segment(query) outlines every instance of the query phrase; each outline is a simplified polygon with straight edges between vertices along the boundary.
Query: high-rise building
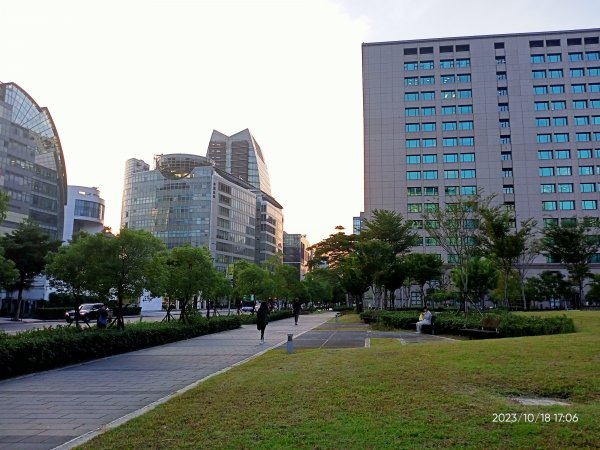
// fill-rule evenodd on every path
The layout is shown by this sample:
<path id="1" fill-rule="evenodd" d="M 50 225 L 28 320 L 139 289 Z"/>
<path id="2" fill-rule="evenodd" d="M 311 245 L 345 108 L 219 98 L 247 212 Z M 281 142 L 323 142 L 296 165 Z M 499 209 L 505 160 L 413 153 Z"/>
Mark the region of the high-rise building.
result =
<path id="1" fill-rule="evenodd" d="M 0 234 L 12 232 L 24 219 L 30 219 L 40 225 L 49 235 L 51 239 L 62 239 L 63 235 L 64 210 L 67 199 L 67 184 L 66 171 L 62 148 L 55 125 L 47 108 L 39 106 L 31 96 L 15 83 L 0 83 L 0 186 L 10 197 L 6 220 L 0 224 Z"/>
<path id="2" fill-rule="evenodd" d="M 271 189 L 269 176 L 265 160 L 262 151 L 260 147 L 248 129 L 246 129 L 231 136 L 227 136 L 214 129 L 210 140 L 206 156 L 215 162 L 216 167 L 249 183 L 266 194 L 271 195 Z"/>
<path id="3" fill-rule="evenodd" d="M 364 127 L 365 217 L 370 218 L 374 209 L 394 210 L 412 222 L 423 238 L 417 251 L 444 254 L 422 229 L 422 214 L 451 202 L 451 197 L 473 195 L 480 189 L 484 196 L 496 194 L 496 200 L 515 212 L 517 222 L 529 218 L 535 219 L 539 227 L 575 218 L 599 220 L 600 181 L 600 29 L 579 30 L 370 43 L 362 45 Z M 537 261 L 540 269 L 546 262 L 541 256 Z"/>
<path id="4" fill-rule="evenodd" d="M 305 235 L 301 234 L 292 234 L 284 232 L 283 260 L 284 264 L 290 265 L 298 269 L 300 280 L 303 280 L 305 275 L 308 271 L 308 262 L 311 256 L 311 252 L 309 250 L 310 245 Z"/>
<path id="5" fill-rule="evenodd" d="M 62 239 L 65 243 L 71 240 L 74 234 L 83 230 L 91 235 L 102 231 L 104 227 L 104 219 L 105 201 L 101 198 L 99 189 L 95 187 L 89 187 L 68 185 L 68 200 L 65 209 L 65 214 L 64 231 Z"/>

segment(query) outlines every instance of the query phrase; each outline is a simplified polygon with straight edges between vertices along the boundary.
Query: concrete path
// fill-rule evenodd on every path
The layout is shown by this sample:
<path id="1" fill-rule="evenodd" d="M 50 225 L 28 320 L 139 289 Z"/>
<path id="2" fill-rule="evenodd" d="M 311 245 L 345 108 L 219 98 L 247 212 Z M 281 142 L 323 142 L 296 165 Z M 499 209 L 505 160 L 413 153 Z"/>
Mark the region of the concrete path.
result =
<path id="1" fill-rule="evenodd" d="M 265 345 L 259 345 L 259 335 L 255 325 L 248 325 L 236 330 L 227 331 L 53 370 L 0 381 L 0 450 L 30 450 L 69 449 L 88 440 L 109 428 L 116 426 L 151 409 L 178 394 L 194 387 L 206 379 L 279 346 L 287 347 L 287 333 L 294 334 L 294 348 L 364 347 L 370 336 L 375 336 L 366 325 L 358 324 L 324 323 L 335 316 L 331 311 L 319 314 L 302 315 L 297 326 L 289 319 L 272 322 L 267 327 Z M 401 335 L 413 335 L 415 342 L 437 338 L 408 332 Z"/>

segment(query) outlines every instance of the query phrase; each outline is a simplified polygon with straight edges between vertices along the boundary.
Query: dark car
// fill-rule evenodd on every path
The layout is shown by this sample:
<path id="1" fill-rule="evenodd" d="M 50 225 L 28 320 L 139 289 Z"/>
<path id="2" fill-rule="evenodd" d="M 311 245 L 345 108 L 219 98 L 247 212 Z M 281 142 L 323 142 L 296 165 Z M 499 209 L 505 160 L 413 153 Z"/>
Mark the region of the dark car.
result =
<path id="1" fill-rule="evenodd" d="M 86 323 L 92 320 L 96 320 L 99 312 L 103 305 L 102 303 L 85 303 L 80 305 L 79 310 L 79 316 L 78 320 L 82 321 Z M 75 319 L 75 310 L 71 310 L 65 313 L 65 318 L 68 324 L 72 323 Z"/>

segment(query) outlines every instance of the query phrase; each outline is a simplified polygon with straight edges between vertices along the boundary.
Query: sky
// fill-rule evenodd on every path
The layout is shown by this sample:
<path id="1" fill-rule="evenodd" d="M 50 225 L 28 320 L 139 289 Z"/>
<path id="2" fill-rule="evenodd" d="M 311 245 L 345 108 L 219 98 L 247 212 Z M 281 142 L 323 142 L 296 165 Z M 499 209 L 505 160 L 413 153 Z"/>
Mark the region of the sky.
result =
<path id="1" fill-rule="evenodd" d="M 361 43 L 369 42 L 589 28 L 599 27 L 600 3 L 596 0 L 506 0 L 500 3 L 483 0 L 131 0 L 0 0 L 0 82 L 15 82 L 51 113 L 62 144 L 69 185 L 97 186 L 106 202 L 105 225 L 119 230 L 125 160 L 139 158 L 153 166 L 154 155 L 173 153 L 205 154 L 213 128 L 230 136 L 248 127 L 261 147 L 270 173 L 272 194 L 284 208 L 284 231 L 304 234 L 313 245 L 343 226 L 348 234 L 352 232 L 352 218 L 363 210 L 363 148 Z"/>

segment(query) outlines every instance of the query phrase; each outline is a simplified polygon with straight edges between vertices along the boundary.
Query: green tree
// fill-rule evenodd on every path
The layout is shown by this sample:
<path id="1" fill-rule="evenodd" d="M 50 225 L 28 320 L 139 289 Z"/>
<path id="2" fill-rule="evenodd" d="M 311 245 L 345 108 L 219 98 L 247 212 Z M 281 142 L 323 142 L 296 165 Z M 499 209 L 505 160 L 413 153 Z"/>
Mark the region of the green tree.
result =
<path id="1" fill-rule="evenodd" d="M 46 256 L 49 252 L 56 251 L 62 242 L 58 241 L 52 241 L 44 230 L 37 224 L 29 220 L 24 220 L 12 233 L 0 237 L 0 244 L 3 248 L 5 257 L 14 262 L 16 270 L 18 271 L 19 275 L 12 285 L 8 285 L 9 290 L 18 290 L 17 306 L 14 315 L 14 320 L 19 320 L 23 291 L 31 287 L 36 276 L 40 275 L 44 269 Z"/>
<path id="2" fill-rule="evenodd" d="M 589 289 L 586 296 L 586 300 L 591 304 L 600 304 L 600 274 L 595 274 L 591 276 L 592 281 L 589 284 Z"/>
<path id="3" fill-rule="evenodd" d="M 459 290 L 466 293 L 470 298 L 474 298 L 476 302 L 480 302 L 481 307 L 483 308 L 484 300 L 486 294 L 495 287 L 498 281 L 498 272 L 493 263 L 485 258 L 475 257 L 463 265 L 455 268 L 452 273 L 452 277 L 453 281 Z M 466 278 L 461 272 L 466 270 L 469 274 L 468 278 L 469 282 L 469 286 L 465 287 L 462 283 Z"/>
<path id="4" fill-rule="evenodd" d="M 544 253 L 554 261 L 563 265 L 568 271 L 570 278 L 574 285 L 578 287 L 578 295 L 575 299 L 574 308 L 579 308 L 581 299 L 583 298 L 584 282 L 590 275 L 590 263 L 592 256 L 598 252 L 599 246 L 599 238 L 596 227 L 591 227 L 582 221 L 575 221 L 559 224 L 553 224 L 543 230 L 542 247 Z"/>
<path id="5" fill-rule="evenodd" d="M 482 248 L 486 255 L 496 266 L 502 275 L 503 279 L 504 292 L 502 302 L 505 306 L 509 306 L 508 297 L 509 278 L 526 252 L 536 223 L 533 219 L 521 221 L 519 229 L 512 229 L 515 221 L 513 212 L 501 205 L 496 207 L 480 208 L 480 213 L 482 217 L 482 224 L 484 232 L 480 236 Z M 525 307 L 525 301 L 523 297 L 523 307 Z"/>
<path id="6" fill-rule="evenodd" d="M 571 298 L 573 293 L 572 285 L 565 279 L 562 273 L 555 271 L 544 271 L 537 276 L 531 277 L 527 279 L 526 284 L 527 295 L 530 301 L 543 302 L 551 302 L 558 300 L 563 304 L 566 298 Z"/>
<path id="7" fill-rule="evenodd" d="M 275 283 L 269 271 L 254 264 L 244 261 L 238 261 L 234 267 L 234 274 L 235 284 L 234 291 L 237 296 L 249 299 L 253 296 L 256 301 L 261 300 L 266 300 L 272 297 L 275 290 Z"/>
<path id="8" fill-rule="evenodd" d="M 192 301 L 195 295 L 208 294 L 211 288 L 216 287 L 216 271 L 213 267 L 210 252 L 206 247 L 192 247 L 189 243 L 181 247 L 176 247 L 170 250 L 164 250 L 155 254 L 146 271 L 146 276 L 152 279 L 149 285 L 151 294 L 158 296 L 166 295 L 170 298 L 178 299 L 180 304 L 180 321 L 187 322 L 192 311 L 193 307 Z"/>
<path id="9" fill-rule="evenodd" d="M 415 253 L 404 256 L 404 265 L 407 276 L 408 279 L 416 283 L 419 287 L 424 304 L 427 304 L 426 293 L 424 287 L 426 284 L 439 279 L 442 274 L 442 262 L 439 256 L 434 254 L 427 254 Z"/>

